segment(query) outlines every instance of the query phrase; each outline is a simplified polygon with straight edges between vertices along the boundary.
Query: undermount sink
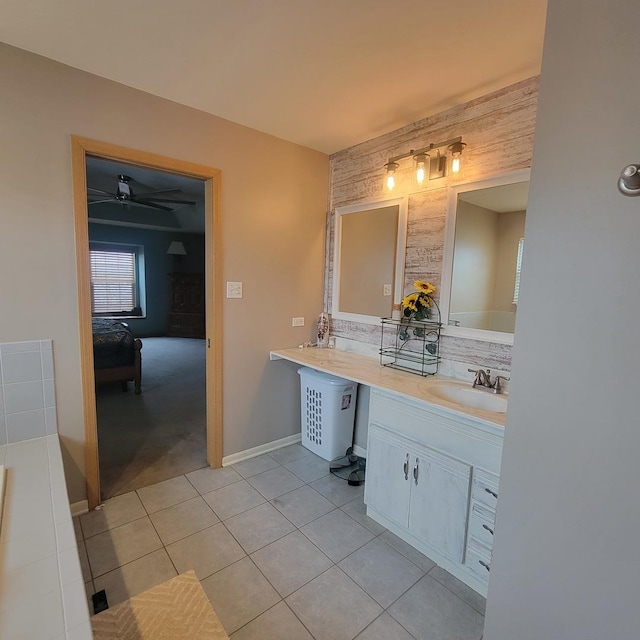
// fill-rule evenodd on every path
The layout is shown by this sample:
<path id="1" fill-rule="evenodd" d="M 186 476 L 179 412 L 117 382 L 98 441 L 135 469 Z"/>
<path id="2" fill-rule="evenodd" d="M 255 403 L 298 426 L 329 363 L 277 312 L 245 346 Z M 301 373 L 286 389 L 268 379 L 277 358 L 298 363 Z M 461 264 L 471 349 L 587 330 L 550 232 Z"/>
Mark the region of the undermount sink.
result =
<path id="1" fill-rule="evenodd" d="M 439 398 L 469 408 L 497 413 L 506 413 L 508 397 L 502 394 L 494 394 L 489 392 L 474 388 L 468 383 L 443 382 L 434 384 L 429 388 L 430 393 Z"/>

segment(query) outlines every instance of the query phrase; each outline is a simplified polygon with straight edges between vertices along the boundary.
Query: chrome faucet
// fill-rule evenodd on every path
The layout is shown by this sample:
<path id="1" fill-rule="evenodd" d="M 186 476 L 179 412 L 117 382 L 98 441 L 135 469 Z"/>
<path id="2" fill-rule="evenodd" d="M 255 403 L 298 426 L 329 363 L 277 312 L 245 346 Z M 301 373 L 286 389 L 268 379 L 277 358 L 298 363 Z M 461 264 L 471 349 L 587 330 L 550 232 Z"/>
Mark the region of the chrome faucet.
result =
<path id="1" fill-rule="evenodd" d="M 481 369 L 476 370 L 468 369 L 468 372 L 476 374 L 473 383 L 473 388 L 479 387 L 480 389 L 497 394 L 502 393 L 501 380 L 509 381 L 511 379 L 504 376 L 496 375 L 492 383 L 491 378 L 490 369 L 485 370 Z"/>

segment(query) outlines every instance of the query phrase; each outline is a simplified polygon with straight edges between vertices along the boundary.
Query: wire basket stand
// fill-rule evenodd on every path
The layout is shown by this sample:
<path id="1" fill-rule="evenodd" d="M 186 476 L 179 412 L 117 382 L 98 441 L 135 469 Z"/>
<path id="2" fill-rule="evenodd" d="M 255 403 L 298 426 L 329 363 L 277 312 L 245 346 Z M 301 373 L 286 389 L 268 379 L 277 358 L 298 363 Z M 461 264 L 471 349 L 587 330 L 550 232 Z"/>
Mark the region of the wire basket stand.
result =
<path id="1" fill-rule="evenodd" d="M 423 376 L 436 374 L 438 369 L 440 332 L 442 326 L 439 307 L 434 299 L 433 305 L 430 309 L 430 318 L 426 320 L 420 320 L 404 317 L 400 319 L 382 318 L 380 357 L 380 365 L 406 371 Z"/>

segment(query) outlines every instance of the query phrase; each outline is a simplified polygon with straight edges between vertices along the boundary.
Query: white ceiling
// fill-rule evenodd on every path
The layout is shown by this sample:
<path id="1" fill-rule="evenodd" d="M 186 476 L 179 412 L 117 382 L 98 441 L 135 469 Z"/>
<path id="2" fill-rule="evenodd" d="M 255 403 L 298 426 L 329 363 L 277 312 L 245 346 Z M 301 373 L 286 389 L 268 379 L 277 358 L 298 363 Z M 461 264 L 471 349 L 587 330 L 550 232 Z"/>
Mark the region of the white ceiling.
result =
<path id="1" fill-rule="evenodd" d="M 510 212 L 526 211 L 528 204 L 529 181 L 527 181 L 479 189 L 479 190 L 464 192 L 459 194 L 459 199 L 499 213 Z"/>
<path id="2" fill-rule="evenodd" d="M 181 0 L 111 0 L 107 2 L 80 0 L 0 0 L 0 40 L 92 73 L 330 154 L 539 73 L 547 0 Z"/>

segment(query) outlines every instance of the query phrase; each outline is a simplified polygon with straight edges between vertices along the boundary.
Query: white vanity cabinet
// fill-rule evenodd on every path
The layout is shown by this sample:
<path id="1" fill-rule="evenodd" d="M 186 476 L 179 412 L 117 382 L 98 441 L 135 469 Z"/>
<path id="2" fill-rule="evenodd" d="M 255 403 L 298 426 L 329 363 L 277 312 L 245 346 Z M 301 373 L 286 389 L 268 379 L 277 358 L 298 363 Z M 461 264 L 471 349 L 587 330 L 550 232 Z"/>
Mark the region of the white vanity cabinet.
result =
<path id="1" fill-rule="evenodd" d="M 370 404 L 365 495 L 368 515 L 417 548 L 480 593 L 486 595 L 490 566 L 503 428 L 486 421 L 425 402 L 378 390 L 372 390 Z"/>
<path id="2" fill-rule="evenodd" d="M 405 438 L 395 435 L 392 431 L 371 423 L 367 451 L 368 471 L 365 486 L 367 505 L 381 513 L 453 561 L 461 562 L 463 558 L 471 469 L 469 465 Z"/>

